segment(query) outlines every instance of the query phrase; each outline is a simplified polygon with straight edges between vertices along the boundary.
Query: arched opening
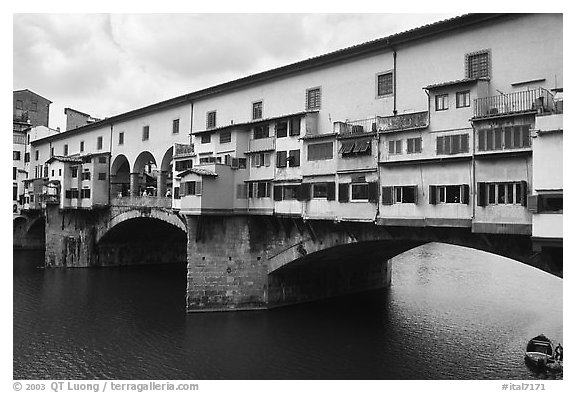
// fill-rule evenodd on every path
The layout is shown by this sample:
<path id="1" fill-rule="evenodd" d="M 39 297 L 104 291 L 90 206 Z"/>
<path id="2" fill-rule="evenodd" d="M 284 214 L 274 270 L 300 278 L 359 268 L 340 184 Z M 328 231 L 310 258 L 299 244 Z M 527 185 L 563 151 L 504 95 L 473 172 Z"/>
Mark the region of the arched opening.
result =
<path id="1" fill-rule="evenodd" d="M 137 217 L 120 222 L 109 230 L 100 240 L 96 246 L 98 257 L 97 264 L 101 266 L 156 264 L 176 263 L 185 264 L 187 260 L 187 240 L 186 233 L 180 228 L 160 219 L 148 217 Z"/>
<path id="2" fill-rule="evenodd" d="M 119 154 L 114 160 L 111 166 L 110 173 L 110 192 L 112 197 L 117 197 L 128 196 L 130 192 L 130 166 L 128 160 L 125 155 Z"/>
<path id="3" fill-rule="evenodd" d="M 33 248 L 38 247 L 42 247 L 45 243 L 45 230 L 46 222 L 43 216 L 36 219 L 28 229 L 26 236 L 26 242 L 29 247 Z"/>
<path id="4" fill-rule="evenodd" d="M 144 151 L 139 154 L 135 161 L 131 177 L 130 192 L 131 196 L 153 196 L 157 195 L 157 182 L 158 172 L 156 160 L 150 152 Z"/>
<path id="5" fill-rule="evenodd" d="M 166 191 L 170 189 L 170 195 L 172 195 L 172 165 L 173 151 L 173 147 L 170 147 L 166 152 L 163 157 L 160 167 L 160 171 L 158 177 L 158 190 L 157 195 L 162 197 L 169 196 Z"/>

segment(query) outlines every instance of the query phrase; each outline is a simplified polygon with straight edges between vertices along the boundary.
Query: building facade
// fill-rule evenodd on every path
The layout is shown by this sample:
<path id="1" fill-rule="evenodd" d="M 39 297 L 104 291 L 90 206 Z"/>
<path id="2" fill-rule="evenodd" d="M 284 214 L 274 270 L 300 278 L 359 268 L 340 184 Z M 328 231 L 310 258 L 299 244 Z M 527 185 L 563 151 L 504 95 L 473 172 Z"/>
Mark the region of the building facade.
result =
<path id="1" fill-rule="evenodd" d="M 108 203 L 119 203 L 129 197 L 132 203 L 149 204 L 152 197 L 183 215 L 221 214 L 290 216 L 313 220 L 373 222 L 381 226 L 462 227 L 478 233 L 520 234 L 561 239 L 561 216 L 556 208 L 551 215 L 547 205 L 562 206 L 562 174 L 557 152 L 562 149 L 562 119 L 559 94 L 562 90 L 562 14 L 476 14 L 454 18 L 181 96 L 67 131 L 33 143 L 34 179 L 45 178 L 55 165 L 63 165 L 62 157 L 78 157 L 88 154 L 109 154 Z M 64 202 L 61 208 L 88 208 Z M 533 198 L 537 207 L 546 205 L 548 210 L 533 210 Z M 66 189 L 60 189 L 60 197 L 66 199 Z M 555 170 L 552 179 L 543 174 Z M 556 154 L 554 165 L 547 157 Z"/>

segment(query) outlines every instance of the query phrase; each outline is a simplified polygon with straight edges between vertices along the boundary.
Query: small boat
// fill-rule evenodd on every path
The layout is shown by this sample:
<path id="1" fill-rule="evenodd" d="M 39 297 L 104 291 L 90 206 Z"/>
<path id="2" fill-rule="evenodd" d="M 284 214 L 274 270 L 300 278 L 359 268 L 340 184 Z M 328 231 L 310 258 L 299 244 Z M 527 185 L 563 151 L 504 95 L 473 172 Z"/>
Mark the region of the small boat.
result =
<path id="1" fill-rule="evenodd" d="M 525 356 L 525 360 L 528 365 L 538 368 L 547 368 L 549 363 L 554 363 L 553 352 L 553 346 L 551 340 L 542 334 L 538 335 L 540 336 L 535 337 L 528 342 L 526 349 Z"/>

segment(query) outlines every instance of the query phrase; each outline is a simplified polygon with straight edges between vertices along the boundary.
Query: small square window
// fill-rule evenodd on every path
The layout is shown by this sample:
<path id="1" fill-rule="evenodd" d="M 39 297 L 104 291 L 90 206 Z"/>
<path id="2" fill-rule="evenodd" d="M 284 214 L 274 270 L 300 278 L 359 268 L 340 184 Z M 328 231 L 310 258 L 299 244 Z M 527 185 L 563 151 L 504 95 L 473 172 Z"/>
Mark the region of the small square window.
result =
<path id="1" fill-rule="evenodd" d="M 456 108 L 470 107 L 470 91 L 464 91 L 460 92 L 456 92 Z"/>
<path id="2" fill-rule="evenodd" d="M 308 89 L 306 93 L 306 109 L 311 110 L 315 109 L 319 109 L 321 105 L 321 89 L 319 88 L 315 88 L 311 89 Z"/>
<path id="3" fill-rule="evenodd" d="M 436 94 L 435 99 L 436 107 L 435 105 L 436 111 L 447 110 L 448 108 L 448 94 L 440 94 L 442 95 L 437 95 Z"/>
<path id="4" fill-rule="evenodd" d="M 230 143 L 231 141 L 231 131 L 224 131 L 220 132 L 220 144 Z"/>
<path id="5" fill-rule="evenodd" d="M 262 101 L 257 101 L 259 102 L 254 102 L 253 105 L 252 112 L 253 110 L 252 117 L 254 119 L 261 119 L 263 115 L 263 105 Z"/>
<path id="6" fill-rule="evenodd" d="M 207 133 L 201 135 L 201 142 L 202 144 L 206 144 L 211 142 L 211 134 Z"/>
<path id="7" fill-rule="evenodd" d="M 377 96 L 380 97 L 389 95 L 393 94 L 393 72 L 385 72 L 387 73 L 377 74 Z"/>

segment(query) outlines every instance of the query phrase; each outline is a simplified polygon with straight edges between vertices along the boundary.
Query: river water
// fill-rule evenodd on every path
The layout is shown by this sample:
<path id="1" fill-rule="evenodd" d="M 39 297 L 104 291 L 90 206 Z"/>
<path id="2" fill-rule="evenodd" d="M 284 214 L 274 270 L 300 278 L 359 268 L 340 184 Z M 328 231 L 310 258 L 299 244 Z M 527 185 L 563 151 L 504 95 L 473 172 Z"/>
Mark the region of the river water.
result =
<path id="1" fill-rule="evenodd" d="M 14 252 L 14 298 L 13 375 L 15 379 L 402 379 L 514 379 L 563 378 L 562 374 L 540 374 L 527 368 L 522 358 L 527 340 L 543 332 L 556 343 L 563 340 L 562 280 L 523 264 L 479 251 L 441 244 L 427 244 L 393 259 L 392 285 L 389 290 L 266 311 L 226 313 L 185 313 L 186 268 L 182 265 L 79 269 L 41 269 L 42 252 Z"/>

